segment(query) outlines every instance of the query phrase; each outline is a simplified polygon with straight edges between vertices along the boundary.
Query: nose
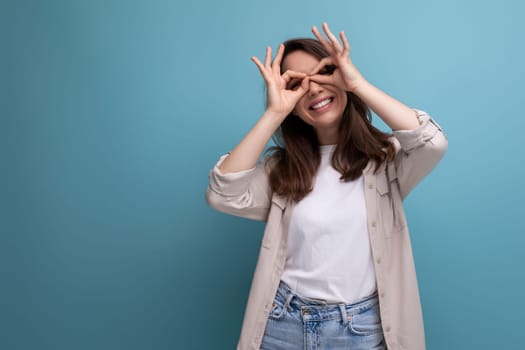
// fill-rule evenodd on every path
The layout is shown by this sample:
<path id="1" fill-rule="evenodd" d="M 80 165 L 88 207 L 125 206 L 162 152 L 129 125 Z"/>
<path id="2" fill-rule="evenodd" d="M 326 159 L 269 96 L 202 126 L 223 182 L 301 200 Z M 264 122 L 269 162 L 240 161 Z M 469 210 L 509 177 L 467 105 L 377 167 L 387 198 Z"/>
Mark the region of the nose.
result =
<path id="1" fill-rule="evenodd" d="M 310 84 L 308 93 L 310 97 L 311 96 L 315 96 L 319 94 L 319 93 L 323 91 L 323 87 L 319 84 L 313 81 L 310 81 L 309 84 Z"/>

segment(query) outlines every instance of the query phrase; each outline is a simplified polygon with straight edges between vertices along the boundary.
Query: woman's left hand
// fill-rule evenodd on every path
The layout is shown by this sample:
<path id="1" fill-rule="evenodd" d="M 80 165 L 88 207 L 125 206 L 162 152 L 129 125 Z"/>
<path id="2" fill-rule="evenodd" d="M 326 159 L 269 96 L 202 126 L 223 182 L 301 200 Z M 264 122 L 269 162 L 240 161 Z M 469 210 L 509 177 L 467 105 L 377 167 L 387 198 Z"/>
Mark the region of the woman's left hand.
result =
<path id="1" fill-rule="evenodd" d="M 310 80 L 320 83 L 334 85 L 346 91 L 354 92 L 361 82 L 365 80 L 364 78 L 352 62 L 349 55 L 350 51 L 350 47 L 348 41 L 345 36 L 343 31 L 339 32 L 342 42 L 342 46 L 337 38 L 331 32 L 328 27 L 327 23 L 323 23 L 323 29 L 329 41 L 325 39 L 315 26 L 312 28 L 312 32 L 325 48 L 329 52 L 330 56 L 323 58 L 310 74 Z M 332 69 L 335 65 L 335 70 Z"/>

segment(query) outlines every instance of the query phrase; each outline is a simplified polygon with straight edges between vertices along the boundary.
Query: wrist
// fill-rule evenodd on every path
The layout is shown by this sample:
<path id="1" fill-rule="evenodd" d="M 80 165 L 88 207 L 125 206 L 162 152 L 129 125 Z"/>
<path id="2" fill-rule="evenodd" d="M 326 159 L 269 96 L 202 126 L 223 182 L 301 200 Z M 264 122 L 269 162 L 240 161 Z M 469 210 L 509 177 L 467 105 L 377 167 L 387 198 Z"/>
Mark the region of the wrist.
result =
<path id="1" fill-rule="evenodd" d="M 287 116 L 282 113 L 274 112 L 270 110 L 266 110 L 260 118 L 258 122 L 261 126 L 271 134 L 272 134 L 279 128 L 281 124 Z"/>
<path id="2" fill-rule="evenodd" d="M 358 79 L 357 79 L 353 82 L 352 83 L 349 90 L 353 93 L 359 96 L 368 88 L 370 84 L 366 79 L 362 78 Z"/>
<path id="3" fill-rule="evenodd" d="M 289 113 L 271 110 L 272 109 L 266 109 L 263 115 L 262 114 L 262 119 L 266 119 L 270 121 L 272 121 L 278 124 L 279 126 Z"/>

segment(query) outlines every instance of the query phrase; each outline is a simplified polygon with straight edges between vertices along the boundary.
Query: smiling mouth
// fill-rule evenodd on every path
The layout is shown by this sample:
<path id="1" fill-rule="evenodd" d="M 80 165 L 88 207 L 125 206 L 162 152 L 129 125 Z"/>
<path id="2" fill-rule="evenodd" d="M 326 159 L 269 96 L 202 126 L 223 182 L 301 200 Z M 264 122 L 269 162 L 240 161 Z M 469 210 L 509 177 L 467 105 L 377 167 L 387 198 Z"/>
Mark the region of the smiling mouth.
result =
<path id="1" fill-rule="evenodd" d="M 334 98 L 333 97 L 329 97 L 311 106 L 309 109 L 312 110 L 316 111 L 324 109 L 333 102 Z"/>

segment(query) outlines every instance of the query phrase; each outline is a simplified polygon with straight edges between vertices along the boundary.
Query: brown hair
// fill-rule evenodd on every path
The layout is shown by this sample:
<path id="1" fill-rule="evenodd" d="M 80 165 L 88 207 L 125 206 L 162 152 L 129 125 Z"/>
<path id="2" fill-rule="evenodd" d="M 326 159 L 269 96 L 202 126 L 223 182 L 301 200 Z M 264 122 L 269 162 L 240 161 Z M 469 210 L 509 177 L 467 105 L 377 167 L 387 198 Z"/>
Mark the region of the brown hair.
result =
<path id="1" fill-rule="evenodd" d="M 314 128 L 291 112 L 282 123 L 273 136 L 276 145 L 267 150 L 271 153 L 266 164 L 270 166 L 269 180 L 271 188 L 275 193 L 295 201 L 301 201 L 313 188 L 313 180 L 320 163 L 320 155 L 318 138 Z M 332 156 L 331 163 L 336 170 L 341 173 L 341 180 L 350 181 L 357 179 L 361 174 L 370 159 L 376 161 L 375 173 L 383 161 L 392 159 L 396 153 L 393 144 L 387 139 L 392 135 L 375 128 L 372 124 L 372 116 L 369 108 L 360 98 L 351 92 L 347 92 L 347 104 L 340 123 L 338 142 Z M 284 43 L 285 47 L 282 63 L 288 54 L 300 50 L 320 59 L 330 55 L 318 40 L 307 38 L 289 39 Z M 381 149 L 386 147 L 386 152 Z"/>

